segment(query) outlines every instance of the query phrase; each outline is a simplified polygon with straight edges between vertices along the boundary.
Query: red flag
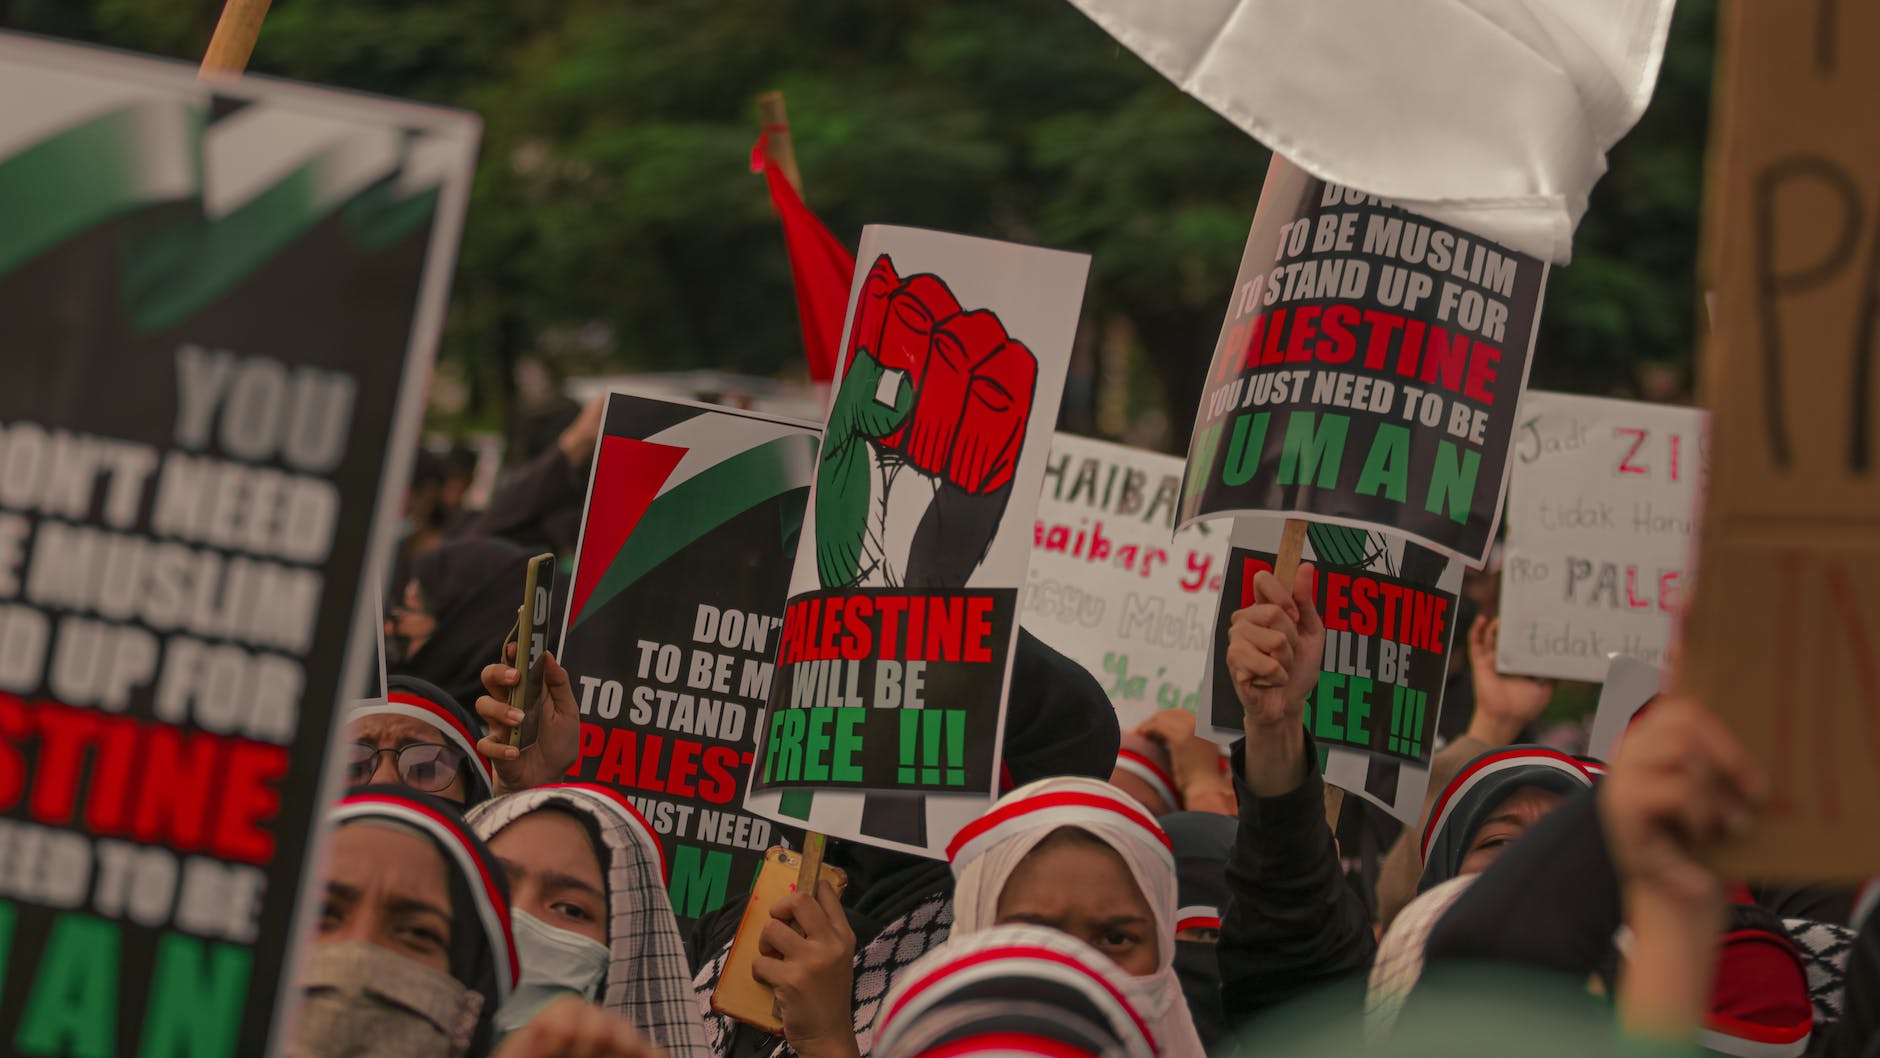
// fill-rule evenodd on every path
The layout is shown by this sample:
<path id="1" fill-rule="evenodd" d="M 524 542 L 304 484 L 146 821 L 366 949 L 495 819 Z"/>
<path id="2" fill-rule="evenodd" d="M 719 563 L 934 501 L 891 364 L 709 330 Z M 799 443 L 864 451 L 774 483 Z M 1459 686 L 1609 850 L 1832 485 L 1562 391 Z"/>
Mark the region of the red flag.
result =
<path id="1" fill-rule="evenodd" d="M 799 195 L 768 154 L 768 133 L 763 134 L 752 152 L 751 171 L 765 174 L 772 201 L 781 221 L 790 261 L 809 371 L 813 380 L 826 384 L 834 378 L 845 311 L 855 268 L 855 258 L 806 206 Z"/>

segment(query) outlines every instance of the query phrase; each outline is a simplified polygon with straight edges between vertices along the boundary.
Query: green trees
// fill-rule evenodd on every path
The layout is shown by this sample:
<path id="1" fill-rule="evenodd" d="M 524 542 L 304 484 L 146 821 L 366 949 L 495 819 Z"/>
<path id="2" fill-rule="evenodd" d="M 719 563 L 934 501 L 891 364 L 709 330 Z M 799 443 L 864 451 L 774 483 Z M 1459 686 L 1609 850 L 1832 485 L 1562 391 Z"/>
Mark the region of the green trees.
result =
<path id="1" fill-rule="evenodd" d="M 1095 259 L 1064 421 L 1074 428 L 1114 433 L 1135 422 L 1134 437 L 1182 448 L 1264 172 L 1265 150 L 1165 82 L 1061 0 L 643 0 L 276 0 L 253 61 L 257 71 L 472 108 L 485 118 L 485 141 L 443 355 L 466 366 L 498 411 L 512 362 L 538 352 L 572 370 L 713 367 L 766 374 L 802 370 L 787 263 L 761 180 L 747 173 L 754 93 L 774 87 L 786 91 L 809 203 L 845 242 L 873 220 L 940 228 L 1088 251 Z M 1557 272 L 1547 299 L 1535 383 L 1601 393 L 1627 382 L 1639 360 L 1688 363 L 1697 303 L 1692 282 L 1715 4 L 1690 0 L 1682 4 L 1658 97 L 1640 129 L 1619 147 L 1580 234 L 1575 264 Z M 138 0 L 0 0 L 0 25 L 188 58 L 199 57 L 220 3 L 154 4 Z"/>

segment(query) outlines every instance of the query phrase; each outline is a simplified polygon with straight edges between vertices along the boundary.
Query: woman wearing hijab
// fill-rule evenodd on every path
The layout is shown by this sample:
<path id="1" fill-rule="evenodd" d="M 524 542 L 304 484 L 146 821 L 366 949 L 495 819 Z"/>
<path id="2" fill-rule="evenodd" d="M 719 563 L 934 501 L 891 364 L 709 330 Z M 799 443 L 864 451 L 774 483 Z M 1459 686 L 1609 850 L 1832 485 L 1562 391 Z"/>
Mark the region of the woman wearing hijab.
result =
<path id="1" fill-rule="evenodd" d="M 860 1058 L 870 1058 L 880 1004 L 900 974 L 920 956 L 946 940 L 953 923 L 952 878 L 945 863 L 853 842 L 831 841 L 826 862 L 845 870 L 849 881 L 840 901 L 851 945 L 841 966 L 819 967 L 809 976 L 822 982 L 826 993 L 815 998 L 820 1020 L 842 1018 Z M 1000 785 L 1005 789 L 1039 778 L 1056 775 L 1107 776 L 1114 766 L 1120 736 L 1114 708 L 1090 672 L 1020 627 L 1005 723 Z M 712 1054 L 734 1058 L 789 1058 L 797 1053 L 787 1035 L 792 1013 L 785 1009 L 786 1037 L 773 1036 L 711 1011 L 710 1000 L 746 902 L 738 895 L 699 922 L 693 940 L 702 965 L 693 982 Z M 806 892 L 781 900 L 772 915 L 788 922 L 791 909 L 813 899 Z"/>
<path id="2" fill-rule="evenodd" d="M 419 555 L 412 563 L 413 573 L 387 623 L 387 661 L 390 674 L 412 676 L 438 686 L 459 702 L 473 702 L 483 693 L 482 668 L 502 659 L 503 645 L 516 621 L 530 553 L 505 542 L 487 537 L 447 542 Z"/>
<path id="3" fill-rule="evenodd" d="M 492 764 L 476 751 L 483 727 L 452 696 L 427 681 L 404 675 L 389 677 L 386 699 L 367 699 L 356 703 L 347 716 L 348 739 L 347 786 L 398 785 L 436 796 L 460 806 L 474 805 L 490 798 L 493 778 Z"/>
<path id="4" fill-rule="evenodd" d="M 1570 796 L 1593 786 L 1595 776 L 1580 759 L 1540 745 L 1516 745 L 1482 754 L 1461 769 L 1433 805 L 1422 837 L 1421 851 L 1424 868 L 1418 887 L 1419 894 L 1454 877 L 1482 872 L 1508 847 L 1538 821 Z"/>
<path id="5" fill-rule="evenodd" d="M 705 1058 L 708 1053 L 691 992 L 689 970 L 668 895 L 662 849 L 649 826 L 623 795 L 606 786 L 569 782 L 502 796 L 470 812 L 470 825 L 486 841 L 514 893 L 513 921 L 521 968 L 519 988 L 496 1016 L 496 1029 L 505 1033 L 518 1029 L 552 999 L 569 993 L 604 1007 L 636 1025 L 673 1058 Z"/>
<path id="6" fill-rule="evenodd" d="M 1218 947 L 1223 907 L 1227 901 L 1226 867 L 1238 825 L 1236 818 L 1211 811 L 1189 811 L 1166 814 L 1158 819 L 1170 839 L 1176 865 L 1178 906 L 1176 926 L 1175 968 L 1196 1029 L 1204 1045 L 1211 1048 L 1226 1036 L 1225 1016 L 1221 1004 Z"/>
<path id="7" fill-rule="evenodd" d="M 1178 913 L 1175 861 L 1170 838 L 1138 802 L 1103 781 L 1076 777 L 1040 780 L 1011 792 L 956 835 L 947 851 L 955 878 L 954 935 L 967 937 L 996 925 L 1023 923 L 1053 927 L 1087 942 L 1129 974 L 1126 992 L 1150 1026 L 1162 1054 L 1177 1058 L 1198 1058 L 1205 1054 L 1174 968 Z"/>
<path id="8" fill-rule="evenodd" d="M 300 979 L 303 997 L 294 1035 L 285 1052 L 291 1057 L 477 1058 L 490 1052 L 494 1015 L 516 984 L 517 970 L 507 888 L 490 852 L 445 801 L 401 787 L 362 787 L 334 807 L 322 911 Z"/>
<path id="9" fill-rule="evenodd" d="M 941 1056 L 1057 1058 L 1154 1058 L 1159 1052 L 1152 1028 L 1128 999 L 1129 980 L 1114 964 L 1083 942 L 1052 929 L 1015 925 L 995 927 L 947 942 L 912 965 L 886 1000 L 876 1050 L 884 1058 L 937 1058 Z"/>

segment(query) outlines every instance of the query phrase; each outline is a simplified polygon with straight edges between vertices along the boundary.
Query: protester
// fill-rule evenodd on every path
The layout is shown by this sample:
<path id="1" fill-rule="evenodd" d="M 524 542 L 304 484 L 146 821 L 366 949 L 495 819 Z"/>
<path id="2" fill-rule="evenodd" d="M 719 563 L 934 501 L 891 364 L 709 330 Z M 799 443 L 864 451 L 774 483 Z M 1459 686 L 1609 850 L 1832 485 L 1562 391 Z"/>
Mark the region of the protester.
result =
<path id="1" fill-rule="evenodd" d="M 424 680 L 402 675 L 388 678 L 386 699 L 369 699 L 356 703 L 347 715 L 347 785 L 356 788 L 371 784 L 404 786 L 461 805 L 475 805 L 491 796 L 493 773 L 489 762 L 476 749 L 480 725 L 452 696 Z"/>
<path id="2" fill-rule="evenodd" d="M 1207 811 L 1230 815 L 1236 814 L 1233 789 L 1218 745 L 1196 735 L 1196 714 L 1184 709 L 1165 709 L 1156 713 L 1125 734 L 1110 781 L 1158 816 L 1181 810 Z"/>
<path id="3" fill-rule="evenodd" d="M 804 928 L 812 943 L 783 954 L 774 972 L 785 1036 L 778 1038 L 710 1011 L 710 1000 L 745 902 L 736 895 L 718 912 L 700 920 L 694 934 L 694 949 L 702 963 L 693 983 L 714 1055 L 783 1057 L 851 1047 L 862 1058 L 871 1055 L 880 1003 L 899 975 L 919 956 L 946 940 L 954 920 L 952 878 L 945 863 L 857 843 L 831 841 L 827 860 L 847 872 L 848 884 L 840 899 L 840 922 L 830 906 L 818 917 L 810 902 L 831 899 L 822 893 L 793 893 L 772 908 L 773 919 Z M 1003 742 L 1002 787 L 1056 775 L 1106 776 L 1115 762 L 1119 736 L 1114 708 L 1089 672 L 1021 628 L 1015 656 Z M 797 1046 L 799 1038 L 810 1045 L 810 1052 Z"/>
<path id="4" fill-rule="evenodd" d="M 1175 938 L 1175 966 L 1196 1030 L 1204 1045 L 1211 1049 L 1226 1036 L 1225 1018 L 1221 1008 L 1220 977 L 1217 950 L 1224 904 L 1228 897 L 1225 871 L 1237 829 L 1236 817 L 1213 812 L 1190 811 L 1167 814 L 1157 820 L 1169 837 L 1176 863 L 1178 907 Z"/>
<path id="5" fill-rule="evenodd" d="M 1452 878 L 1485 870 L 1505 849 L 1566 798 L 1593 785 L 1594 778 L 1585 764 L 1566 754 L 1539 746 L 1515 746 L 1482 754 L 1463 768 L 1443 790 L 1433 807 L 1419 845 L 1424 867 L 1417 891 L 1425 891 Z"/>
<path id="6" fill-rule="evenodd" d="M 495 1013 L 515 985 L 517 974 L 508 891 L 488 849 L 469 831 L 448 802 L 400 787 L 367 786 L 349 795 L 330 813 L 334 829 L 326 858 L 327 872 L 318 923 L 300 980 L 303 996 L 288 1054 L 294 1058 L 355 1055 L 361 1058 L 440 1058 L 489 1054 Z"/>
<path id="7" fill-rule="evenodd" d="M 1138 803 L 1109 784 L 1085 778 L 1066 777 L 1036 781 L 1006 796 L 957 834 L 947 849 L 955 878 L 955 936 L 967 936 L 995 925 L 1018 923 L 1049 926 L 1084 940 L 1131 975 L 1127 990 L 1132 1002 L 1150 1024 L 1165 1056 L 1198 1058 L 1204 1051 L 1174 968 L 1178 904 L 1174 853 L 1168 836 Z"/>
<path id="8" fill-rule="evenodd" d="M 1239 805 L 1238 831 L 1227 867 L 1229 895 L 1219 943 L 1223 1009 L 1232 1026 L 1278 1004 L 1366 971 L 1376 948 L 1370 916 L 1361 897 L 1344 880 L 1333 835 L 1324 818 L 1324 786 L 1313 741 L 1303 723 L 1306 697 L 1319 680 L 1326 633 L 1313 601 L 1314 567 L 1301 566 L 1292 585 L 1283 586 L 1270 570 L 1257 573 L 1253 582 L 1255 602 L 1232 615 L 1224 660 L 1243 711 L 1244 738 L 1233 747 L 1230 762 Z"/>
<path id="9" fill-rule="evenodd" d="M 1553 697 L 1552 682 L 1504 675 L 1495 666 L 1501 619 L 1478 617 L 1470 624 L 1467 649 L 1472 706 L 1466 732 L 1433 754 L 1430 764 L 1429 788 L 1418 826 L 1403 829 L 1383 861 L 1376 887 L 1377 916 L 1381 930 L 1388 930 L 1399 911 L 1418 893 L 1423 866 L 1421 839 L 1438 797 L 1465 765 L 1490 751 L 1519 742 Z M 1449 716 L 1459 703 L 1445 698 L 1442 715 Z"/>
<path id="10" fill-rule="evenodd" d="M 572 555 L 578 543 L 590 466 L 602 423 L 606 400 L 605 395 L 591 398 L 549 444 L 517 456 L 518 465 L 500 481 L 483 512 L 470 522 L 467 533 L 506 540 L 530 550 Z"/>
<path id="11" fill-rule="evenodd" d="M 513 893 L 513 920 L 521 970 L 517 991 L 496 1015 L 498 1031 L 516 1031 L 555 998 L 569 993 L 622 1016 L 675 1058 L 704 1058 L 707 1052 L 690 988 L 691 977 L 666 888 L 666 871 L 658 838 L 624 796 L 608 787 L 571 782 L 505 795 L 470 812 L 469 822 L 499 863 Z"/>
<path id="12" fill-rule="evenodd" d="M 883 1058 L 915 1058 L 922 1055 L 1031 1056 L 1038 1058 L 1148 1058 L 1173 1052 L 1160 1048 L 1154 1031 L 1130 999 L 1128 978 L 1110 960 L 1078 939 L 1053 929 L 1007 924 L 948 941 L 911 966 L 886 1000 L 876 1051 Z"/>
<path id="13" fill-rule="evenodd" d="M 419 555 L 412 563 L 413 576 L 404 586 L 385 628 L 388 672 L 420 678 L 441 688 L 461 702 L 474 701 L 482 691 L 481 671 L 486 665 L 503 660 L 503 645 L 514 629 L 523 592 L 529 553 L 502 541 L 480 538 L 449 541 Z"/>

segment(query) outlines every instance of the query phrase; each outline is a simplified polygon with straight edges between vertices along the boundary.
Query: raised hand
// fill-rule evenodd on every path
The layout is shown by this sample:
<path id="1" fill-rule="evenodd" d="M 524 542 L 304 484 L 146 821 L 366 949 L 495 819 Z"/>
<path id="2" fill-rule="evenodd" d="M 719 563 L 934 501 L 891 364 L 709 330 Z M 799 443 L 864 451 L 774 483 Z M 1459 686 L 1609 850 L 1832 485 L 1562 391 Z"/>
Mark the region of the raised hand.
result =
<path id="1" fill-rule="evenodd" d="M 1497 670 L 1496 665 L 1500 619 L 1477 616 L 1469 630 L 1468 645 L 1475 705 L 1469 728 L 1470 735 L 1494 746 L 1511 744 L 1519 739 L 1521 731 L 1539 717 L 1551 700 L 1554 689 L 1552 680 L 1504 675 Z"/>
<path id="2" fill-rule="evenodd" d="M 488 726 L 490 732 L 476 744 L 478 753 L 490 760 L 496 777 L 494 793 L 498 795 L 562 781 L 579 757 L 579 710 L 567 672 L 549 652 L 542 655 L 542 689 L 533 707 L 542 711 L 535 744 L 520 748 L 508 745 L 510 734 L 521 722 L 524 714 L 509 707 L 509 695 L 520 675 L 509 663 L 485 666 L 480 675 L 487 694 L 476 699 L 475 710 Z M 506 661 L 514 662 L 515 644 L 507 646 Z"/>

